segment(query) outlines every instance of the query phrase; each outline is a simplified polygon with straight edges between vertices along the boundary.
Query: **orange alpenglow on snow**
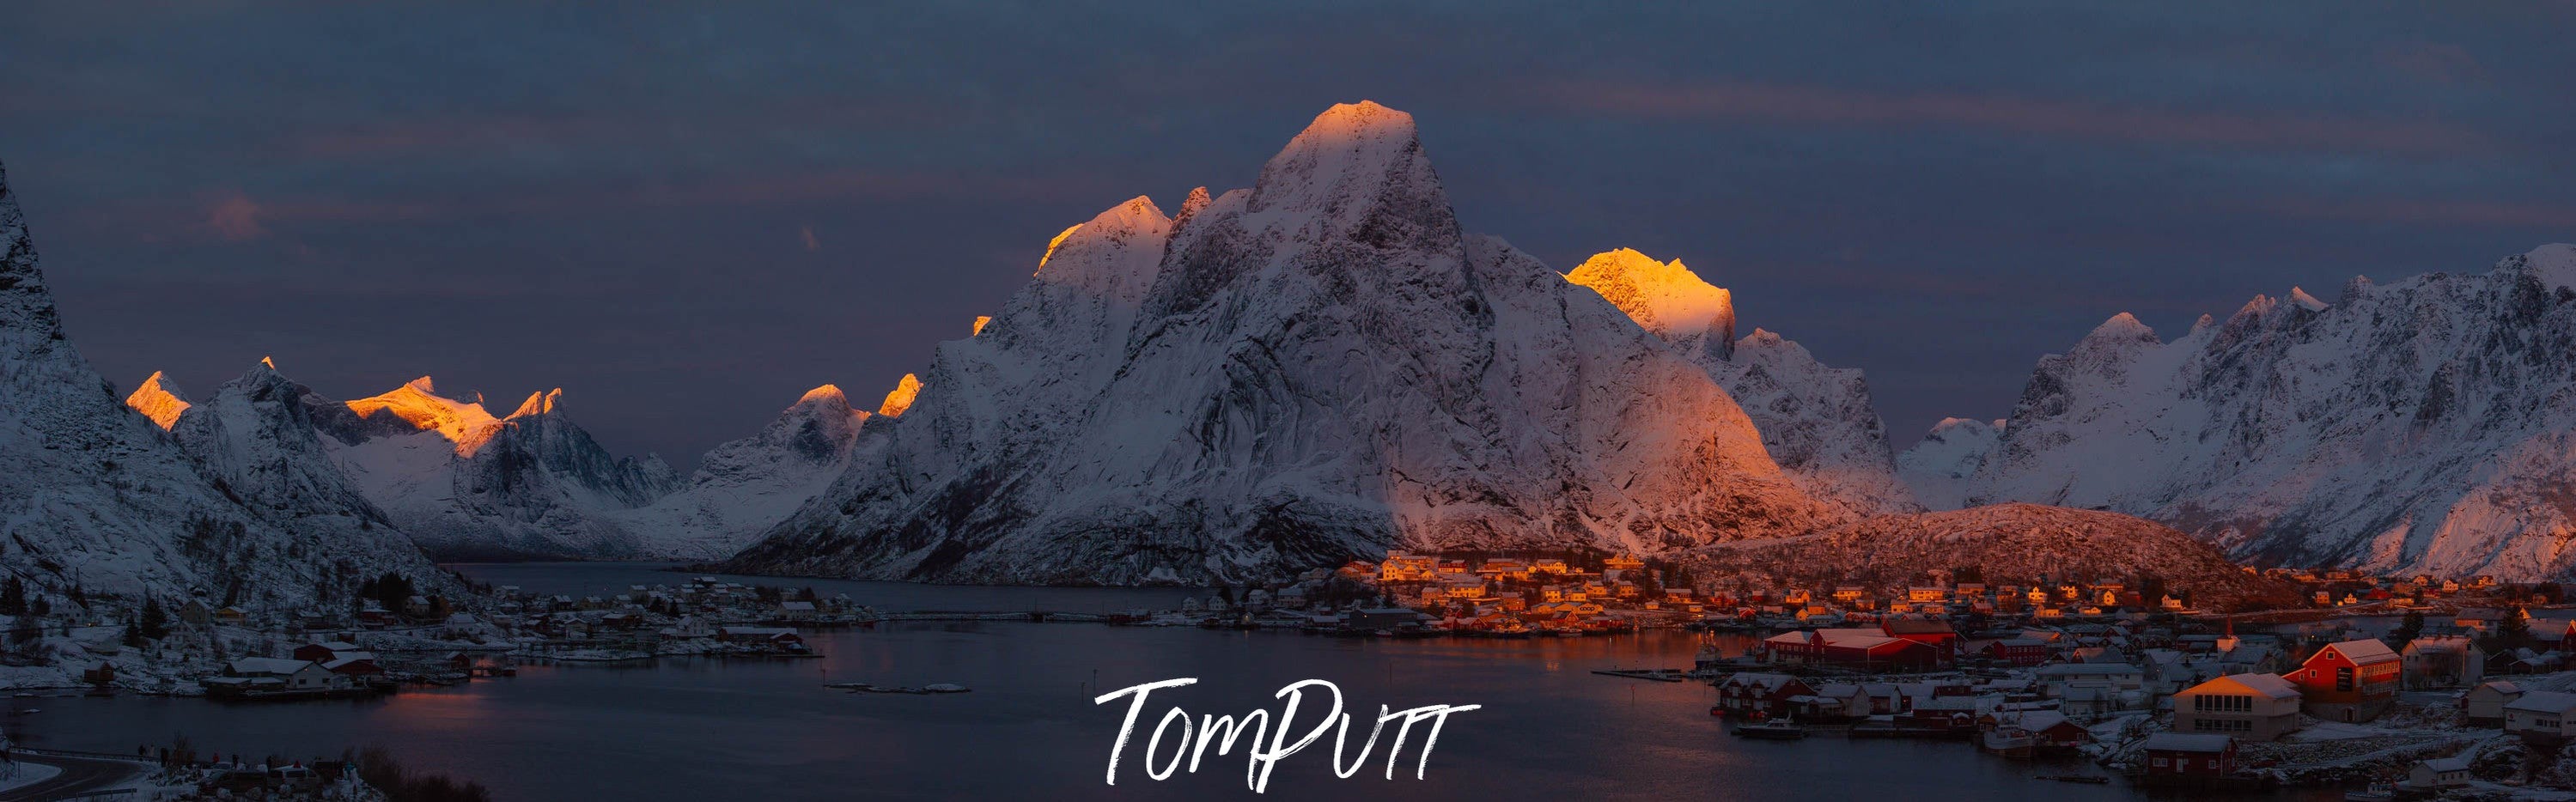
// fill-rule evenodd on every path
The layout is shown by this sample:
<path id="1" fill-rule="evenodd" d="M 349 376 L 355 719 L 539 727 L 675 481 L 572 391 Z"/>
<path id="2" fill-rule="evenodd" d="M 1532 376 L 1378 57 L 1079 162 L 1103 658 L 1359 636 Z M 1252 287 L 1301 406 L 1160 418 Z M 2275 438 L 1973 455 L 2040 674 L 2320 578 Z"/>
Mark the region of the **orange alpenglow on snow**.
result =
<path id="1" fill-rule="evenodd" d="M 1299 135 L 1300 139 L 1310 134 L 1323 137 L 1346 138 L 1378 127 L 1399 126 L 1408 129 L 1413 127 L 1413 119 L 1409 113 L 1389 108 L 1370 100 L 1364 99 L 1355 103 L 1335 104 L 1320 114 Z"/>
<path id="2" fill-rule="evenodd" d="M 1048 261 L 1059 246 L 1076 231 L 1082 228 L 1082 224 L 1076 224 L 1063 230 L 1050 241 L 1039 263 L 1040 271 L 1044 268 Z"/>
<path id="3" fill-rule="evenodd" d="M 907 373 L 898 383 L 897 387 L 887 394 L 877 414 L 890 417 L 898 417 L 912 405 L 922 386 L 915 374 Z"/>
<path id="4" fill-rule="evenodd" d="M 193 406 L 181 396 L 176 388 L 170 384 L 162 372 L 155 371 L 125 400 L 125 404 L 143 415 L 164 431 L 170 430 L 185 411 Z"/>
<path id="5" fill-rule="evenodd" d="M 843 391 L 835 385 L 826 383 L 808 391 L 800 397 L 799 403 L 821 399 L 845 399 Z"/>
<path id="6" fill-rule="evenodd" d="M 980 334 L 993 318 L 990 316 L 977 316 L 973 322 L 970 336 L 976 336 Z"/>
<path id="7" fill-rule="evenodd" d="M 1735 323 L 1730 291 L 1706 283 L 1679 260 L 1660 262 L 1636 250 L 1623 248 L 1593 256 L 1564 277 L 1572 283 L 1593 289 L 1648 331 L 1668 340 L 1715 332 L 1721 337 L 1731 339 Z"/>
<path id="8" fill-rule="evenodd" d="M 345 402 L 350 410 L 361 417 L 371 417 L 380 413 L 390 414 L 421 430 L 434 431 L 454 443 L 458 454 L 470 455 L 491 438 L 501 425 L 481 404 L 479 398 L 470 402 L 446 398 L 436 394 L 432 377 L 422 376 L 389 393 Z M 532 396 L 532 404 L 540 400 Z"/>
<path id="9" fill-rule="evenodd" d="M 505 420 L 552 412 L 561 399 L 562 388 L 555 388 L 546 392 L 533 393 L 510 415 Z"/>

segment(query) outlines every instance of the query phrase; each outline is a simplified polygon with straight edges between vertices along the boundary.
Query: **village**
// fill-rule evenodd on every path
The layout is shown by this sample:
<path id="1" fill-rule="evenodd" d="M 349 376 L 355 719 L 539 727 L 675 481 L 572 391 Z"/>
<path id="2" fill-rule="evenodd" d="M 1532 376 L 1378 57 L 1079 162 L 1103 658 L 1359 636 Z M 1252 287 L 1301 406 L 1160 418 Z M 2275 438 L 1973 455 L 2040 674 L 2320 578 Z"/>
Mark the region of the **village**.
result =
<path id="1" fill-rule="evenodd" d="M 2284 571 L 2308 607 L 2232 613 L 2196 609 L 2193 589 L 2146 576 L 1987 584 L 1946 571 L 1903 586 L 1697 587 L 1683 567 L 1615 555 L 1460 557 L 1398 552 L 1259 586 L 1220 588 L 1171 610 L 1115 614 L 977 613 L 977 619 L 1278 630 L 1347 637 L 1570 637 L 1650 630 L 1691 631 L 1706 644 L 1694 665 L 1596 669 L 1595 674 L 1712 686 L 1716 730 L 1752 739 L 1907 738 L 1955 740 L 2001 759 L 2055 760 L 2073 766 L 2052 780 L 2249 790 L 2288 784 L 2359 784 L 2358 799 L 2576 786 L 2576 761 L 2561 754 L 2576 738 L 2576 672 L 2561 671 L 2576 648 L 2576 624 L 2545 618 L 2563 587 Z M 842 595 L 675 574 L 674 581 L 579 597 L 491 585 L 451 600 L 390 575 L 368 582 L 347 614 L 312 612 L 273 622 L 193 599 L 122 627 L 65 625 L 45 648 L 89 650 L 81 679 L 93 692 L 192 695 L 243 703 L 360 696 L 513 677 L 524 664 L 636 662 L 664 657 L 790 659 L 815 655 L 803 637 L 813 629 L 861 627 L 937 614 L 880 612 Z M 893 689 L 839 683 L 852 692 L 955 692 L 963 688 Z"/>
<path id="2" fill-rule="evenodd" d="M 353 697 L 395 692 L 406 686 L 442 686 L 515 675 L 522 663 L 606 663 L 684 656 L 776 659 L 817 656 L 804 640 L 804 629 L 873 626 L 882 616 L 842 595 L 824 596 L 811 590 L 748 585 L 700 576 L 673 583 L 631 586 L 625 592 L 601 596 L 531 594 L 510 586 L 482 588 L 470 597 L 454 599 L 418 590 L 406 579 L 389 575 L 369 582 L 347 614 L 308 611 L 285 620 L 256 620 L 238 608 L 190 600 L 164 610 L 157 602 L 124 626 L 65 618 L 34 624 L 16 636 L 30 656 L 79 667 L 78 684 L 97 696 L 126 691 L 247 702 Z M 64 687 L 38 678 L 12 678 L 16 688 Z"/>
<path id="3" fill-rule="evenodd" d="M 2564 671 L 2576 648 L 2576 621 L 2534 619 L 2571 589 L 2557 586 L 2274 569 L 2268 575 L 2298 585 L 2305 607 L 2228 613 L 2195 609 L 2192 590 L 2148 576 L 2009 583 L 1928 580 L 1897 588 L 1857 586 L 1693 588 L 1685 572 L 1627 557 L 1466 558 L 1398 552 L 1279 585 L 1226 594 L 1155 620 L 1215 627 L 1293 626 L 1324 634 L 1389 637 L 1564 637 L 1674 626 L 1750 642 L 1731 656 L 1712 642 L 1692 667 L 1595 671 L 1646 680 L 1709 683 L 1717 692 L 1710 714 L 1741 737 L 1795 740 L 1817 736 L 1956 739 L 2004 759 L 2062 759 L 2099 768 L 2047 778 L 2091 784 L 2119 777 L 2144 786 L 2246 791 L 2288 784 L 2354 784 L 2353 800 L 2576 790 L 2576 672 Z"/>

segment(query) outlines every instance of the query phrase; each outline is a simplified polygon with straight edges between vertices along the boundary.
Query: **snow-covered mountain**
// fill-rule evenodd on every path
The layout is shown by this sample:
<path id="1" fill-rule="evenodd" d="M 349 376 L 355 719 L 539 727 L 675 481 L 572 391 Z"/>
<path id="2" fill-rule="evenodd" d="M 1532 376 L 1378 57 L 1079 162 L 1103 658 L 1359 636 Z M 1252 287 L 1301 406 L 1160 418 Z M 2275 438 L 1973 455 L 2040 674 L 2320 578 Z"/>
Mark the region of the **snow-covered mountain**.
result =
<path id="1" fill-rule="evenodd" d="M 0 566 L 50 593 L 61 594 L 76 586 L 96 600 L 111 594 L 137 605 L 141 596 L 227 600 L 257 613 L 287 613 L 308 605 L 343 603 L 359 578 L 391 570 L 433 583 L 439 575 L 420 552 L 390 528 L 370 527 L 360 511 L 294 503 L 296 472 L 253 458 L 240 461 L 240 489 L 211 480 L 156 423 L 222 415 L 203 408 L 254 410 L 275 401 L 230 385 L 207 405 L 191 405 L 156 381 L 144 415 L 128 409 L 66 338 L 16 197 L 0 171 Z"/>
<path id="2" fill-rule="evenodd" d="M 127 398 L 127 405 L 162 427 L 210 481 L 248 507 L 291 518 L 301 525 L 370 529 L 393 526 L 387 516 L 359 491 L 331 458 L 318 436 L 306 402 L 308 391 L 278 374 L 272 361 L 263 358 L 240 377 L 220 386 L 205 403 L 192 403 L 161 373 L 155 372 Z"/>
<path id="3" fill-rule="evenodd" d="M 476 399 L 439 396 L 431 377 L 422 377 L 383 395 L 343 402 L 308 394 L 302 400 L 328 454 L 364 494 L 425 549 L 443 559 L 612 558 L 659 556 L 657 538 L 670 533 L 636 531 L 620 514 L 651 504 L 680 486 L 679 476 L 656 457 L 637 458 L 612 456 L 561 410 L 561 389 L 530 395 L 512 414 L 496 418 Z"/>
<path id="4" fill-rule="evenodd" d="M 2001 419 L 1990 421 L 1954 417 L 1941 420 L 1920 441 L 1897 456 L 1896 465 L 1899 477 L 1911 486 L 1918 501 L 1934 510 L 1950 510 L 1964 506 L 1970 483 L 2000 439 L 2009 421 Z"/>
<path id="5" fill-rule="evenodd" d="M 868 413 L 852 409 L 839 387 L 826 384 L 808 392 L 755 435 L 718 446 L 705 455 L 686 486 L 644 507 L 609 514 L 650 543 L 649 550 L 658 556 L 692 559 L 719 559 L 730 556 L 787 517 L 833 482 L 846 468 Z"/>
<path id="6" fill-rule="evenodd" d="M 2241 558 L 2295 565 L 2321 564 L 2445 575 L 2491 574 L 2514 579 L 2566 578 L 2576 563 L 2576 337 L 2576 246 L 2558 244 L 2506 259 L 2486 273 L 2423 275 L 2383 285 L 2356 278 L 2329 304 L 2295 288 L 2284 299 L 2258 296 L 2222 323 L 2204 316 L 2187 335 L 2167 343 L 2126 313 L 2105 322 L 2067 353 L 2042 359 L 1995 448 L 1968 484 L 1968 503 L 2019 500 L 2118 510 L 2157 519 L 2219 544 Z"/>
<path id="7" fill-rule="evenodd" d="M 1565 276 L 1570 282 L 1593 289 L 1644 328 L 1704 367 L 1752 419 L 1773 459 L 1813 494 L 1845 504 L 1862 513 L 1918 511 L 1911 489 L 1898 478 L 1883 426 L 1860 370 L 1825 367 L 1800 345 L 1759 327 L 1739 340 L 1734 338 L 1737 321 L 1730 292 L 1708 283 L 1677 259 L 1662 263 L 1631 248 L 1597 254 Z"/>
<path id="8" fill-rule="evenodd" d="M 1804 531 L 1851 517 L 1841 506 L 1811 499 L 1769 459 L 1754 425 L 1704 369 L 1640 328 L 1617 308 L 1500 240 L 1462 232 L 1406 114 L 1367 102 L 1330 108 L 1266 165 L 1253 189 L 1191 196 L 1173 216 L 1139 197 L 1059 235 L 1031 282 L 974 337 L 940 344 L 907 410 L 877 421 L 834 486 L 731 563 L 735 570 L 990 582 L 1111 583 L 1223 581 L 1377 555 L 1387 548 L 1587 546 L 1656 553 L 1726 538 Z"/>

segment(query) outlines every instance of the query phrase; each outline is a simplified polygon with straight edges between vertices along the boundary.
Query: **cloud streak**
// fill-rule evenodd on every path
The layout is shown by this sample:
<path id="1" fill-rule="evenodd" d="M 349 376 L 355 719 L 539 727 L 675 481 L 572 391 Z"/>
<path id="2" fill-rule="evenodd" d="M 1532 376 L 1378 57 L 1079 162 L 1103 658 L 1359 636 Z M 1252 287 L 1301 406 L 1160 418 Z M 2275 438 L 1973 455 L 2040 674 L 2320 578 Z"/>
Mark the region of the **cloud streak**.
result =
<path id="1" fill-rule="evenodd" d="M 2143 108 L 2005 95 L 1940 92 L 1889 93 L 1823 86 L 1723 81 L 1639 85 L 1605 81 L 1561 81 L 1544 85 L 1537 96 L 1564 110 L 1664 120 L 1739 121 L 1865 127 L 1944 127 L 2097 142 L 2375 152 L 2420 156 L 2457 156 L 2493 148 L 2493 142 L 2473 129 L 2436 122 Z"/>

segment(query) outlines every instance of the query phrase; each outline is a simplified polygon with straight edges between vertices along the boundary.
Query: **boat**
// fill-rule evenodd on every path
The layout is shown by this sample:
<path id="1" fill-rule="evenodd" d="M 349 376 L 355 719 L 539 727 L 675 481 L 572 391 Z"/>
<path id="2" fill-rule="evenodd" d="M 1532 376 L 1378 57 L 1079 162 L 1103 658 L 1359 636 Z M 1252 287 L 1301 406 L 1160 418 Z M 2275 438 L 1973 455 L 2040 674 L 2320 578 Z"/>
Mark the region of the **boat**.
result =
<path id="1" fill-rule="evenodd" d="M 1807 733 L 1806 728 L 1787 718 L 1737 725 L 1731 733 L 1739 737 L 1776 740 L 1795 740 L 1804 738 Z"/>
<path id="2" fill-rule="evenodd" d="M 2343 798 L 2349 802 L 2391 802 L 2396 799 L 2395 788 L 2388 782 L 2372 782 L 2366 789 L 2346 792 Z"/>
<path id="3" fill-rule="evenodd" d="M 1985 750 L 2011 759 L 2029 759 L 2035 754 L 2036 740 L 2029 732 L 2018 727 L 2005 726 L 1985 731 L 1981 736 L 1981 747 Z"/>

